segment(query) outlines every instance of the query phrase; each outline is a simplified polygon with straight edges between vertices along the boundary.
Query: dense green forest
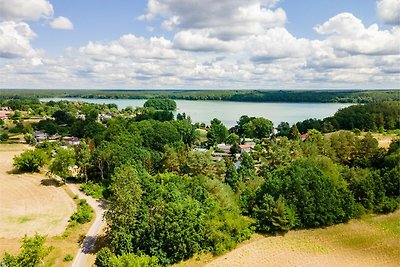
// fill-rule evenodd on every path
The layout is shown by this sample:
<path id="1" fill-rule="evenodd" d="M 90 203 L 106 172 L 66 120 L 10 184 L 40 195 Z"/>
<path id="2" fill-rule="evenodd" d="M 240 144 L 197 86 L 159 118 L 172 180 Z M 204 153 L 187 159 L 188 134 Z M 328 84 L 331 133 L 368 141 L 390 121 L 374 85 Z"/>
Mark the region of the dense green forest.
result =
<path id="1" fill-rule="evenodd" d="M 233 101 L 262 102 L 308 102 L 325 103 L 329 102 L 352 103 L 368 103 L 388 101 L 400 101 L 400 90 L 348 90 L 344 91 L 332 90 L 258 90 L 159 90 L 161 91 L 153 90 L 0 90 L 0 99 L 5 98 L 10 98 L 33 97 L 37 98 L 66 97 L 98 98 L 111 99 L 140 99 L 161 98 L 194 100 L 210 100 Z"/>
<path id="2" fill-rule="evenodd" d="M 66 102 L 68 101 L 42 103 L 32 99 L 2 99 L 2 104 L 21 110 L 28 110 L 33 114 L 45 114 L 52 117 L 27 126 L 23 125 L 17 130 L 27 135 L 36 130 L 80 137 L 83 141 L 69 150 L 58 148 L 57 143 L 44 142 L 36 144 L 36 149 L 25 153 L 15 159 L 14 165 L 22 171 L 37 171 L 47 164 L 50 172 L 63 178 L 86 182 L 83 188 L 87 193 L 106 198 L 108 202 L 106 217 L 109 226 L 105 248 L 101 249 L 96 260 L 96 266 L 123 266 L 123 262 L 145 263 L 151 266 L 172 264 L 206 252 L 218 255 L 231 249 L 255 232 L 275 234 L 295 229 L 322 227 L 344 222 L 368 213 L 388 213 L 398 209 L 400 201 L 400 139 L 394 140 L 387 150 L 379 147 L 378 142 L 368 131 L 386 131 L 399 129 L 400 102 L 388 102 L 352 106 L 338 111 L 333 117 L 322 120 L 313 120 L 311 125 L 301 122 L 293 125 L 283 122 L 276 127 L 278 133 L 274 134 L 274 125 L 266 118 L 242 116 L 235 127 L 228 129 L 217 118 L 212 120 L 209 127 L 200 130 L 207 131 L 207 140 L 200 140 L 198 125 L 193 125 L 188 116 L 179 114 L 176 120 L 170 111 L 157 111 L 151 108 L 128 109 L 119 111 L 116 106 Z M 220 160 L 213 159 L 213 152 L 218 152 L 218 143 L 231 144 L 230 153 Z M 250 151 L 240 153 L 240 146 L 245 143 L 245 138 L 251 138 L 254 145 Z M 79 174 L 73 177 L 69 167 L 79 166 Z M 111 118 L 99 119 L 99 113 L 114 113 Z M 21 123 L 22 117 L 14 117 L 14 129 Z M 299 135 L 307 131 L 306 139 Z"/>

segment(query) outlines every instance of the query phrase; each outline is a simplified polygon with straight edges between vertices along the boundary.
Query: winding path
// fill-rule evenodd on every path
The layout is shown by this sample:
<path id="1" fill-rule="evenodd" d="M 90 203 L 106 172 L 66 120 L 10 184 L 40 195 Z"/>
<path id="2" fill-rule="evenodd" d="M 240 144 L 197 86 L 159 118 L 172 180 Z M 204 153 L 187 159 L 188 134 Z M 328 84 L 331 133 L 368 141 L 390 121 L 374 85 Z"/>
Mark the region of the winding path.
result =
<path id="1" fill-rule="evenodd" d="M 93 251 L 94 245 L 98 235 L 105 227 L 106 223 L 103 217 L 105 211 L 104 206 L 104 201 L 98 200 L 86 195 L 79 190 L 75 185 L 71 183 L 67 183 L 68 188 L 81 199 L 85 199 L 88 203 L 93 209 L 95 213 L 95 218 L 94 222 L 90 228 L 83 241 L 76 255 L 75 256 L 71 266 L 74 267 L 84 267 L 88 259 L 89 254 Z"/>

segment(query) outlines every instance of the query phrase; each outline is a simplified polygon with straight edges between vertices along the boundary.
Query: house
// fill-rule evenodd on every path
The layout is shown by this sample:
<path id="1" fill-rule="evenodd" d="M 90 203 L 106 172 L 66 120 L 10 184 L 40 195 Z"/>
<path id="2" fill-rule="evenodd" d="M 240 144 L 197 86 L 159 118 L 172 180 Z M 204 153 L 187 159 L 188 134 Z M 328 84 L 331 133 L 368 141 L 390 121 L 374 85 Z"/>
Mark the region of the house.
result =
<path id="1" fill-rule="evenodd" d="M 68 144 L 74 146 L 80 145 L 80 139 L 76 137 L 63 137 L 62 140 L 63 141 Z"/>
<path id="2" fill-rule="evenodd" d="M 222 153 L 230 153 L 230 151 L 231 145 L 227 145 L 224 143 L 220 143 L 222 144 L 217 144 L 217 150 L 222 151 L 224 152 Z"/>
<path id="3" fill-rule="evenodd" d="M 246 152 L 246 153 L 250 153 L 252 148 L 254 148 L 255 144 L 241 144 L 243 145 L 239 145 L 240 151 L 241 153 Z"/>
<path id="4" fill-rule="evenodd" d="M 223 159 L 224 157 L 228 157 L 232 156 L 228 153 L 222 153 L 214 152 L 212 155 L 213 160 L 215 161 L 219 161 Z"/>
<path id="5" fill-rule="evenodd" d="M 40 131 L 35 131 L 34 134 L 33 133 L 35 139 L 37 143 L 41 143 L 45 141 L 45 139 L 46 141 L 48 136 L 47 133 Z"/>
<path id="6" fill-rule="evenodd" d="M 310 137 L 308 133 L 304 133 L 306 134 L 302 134 L 300 137 L 302 141 L 304 141 L 308 139 Z"/>

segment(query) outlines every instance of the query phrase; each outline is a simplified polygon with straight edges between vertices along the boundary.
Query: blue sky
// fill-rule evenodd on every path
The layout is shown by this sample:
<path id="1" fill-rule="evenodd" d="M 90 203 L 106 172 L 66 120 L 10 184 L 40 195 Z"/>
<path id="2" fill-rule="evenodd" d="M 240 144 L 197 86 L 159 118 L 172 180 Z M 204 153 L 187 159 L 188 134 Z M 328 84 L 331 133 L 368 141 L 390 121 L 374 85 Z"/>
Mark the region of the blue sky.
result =
<path id="1" fill-rule="evenodd" d="M 258 88 L 262 89 L 347 88 L 400 88 L 399 71 L 400 24 L 400 0 L 357 0 L 339 1 L 317 0 L 221 0 L 217 1 L 179 0 L 118 1 L 106 0 L 0 0 L 0 76 L 0 88 L 124 88 L 128 89 L 161 88 L 203 89 L 218 88 L 235 89 Z"/>

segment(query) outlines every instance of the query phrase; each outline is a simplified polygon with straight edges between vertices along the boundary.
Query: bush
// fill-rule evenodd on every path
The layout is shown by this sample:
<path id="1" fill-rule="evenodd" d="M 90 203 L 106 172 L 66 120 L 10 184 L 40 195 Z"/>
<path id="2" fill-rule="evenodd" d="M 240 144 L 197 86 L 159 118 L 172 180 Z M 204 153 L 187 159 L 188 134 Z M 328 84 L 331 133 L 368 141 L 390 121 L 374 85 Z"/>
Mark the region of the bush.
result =
<path id="1" fill-rule="evenodd" d="M 64 261 L 67 262 L 69 262 L 73 260 L 73 256 L 69 254 L 68 254 L 64 257 Z"/>
<path id="2" fill-rule="evenodd" d="M 89 205 L 86 200 L 82 199 L 81 199 L 78 205 L 77 210 L 70 218 L 70 222 L 72 223 L 76 222 L 75 223 L 83 224 L 91 221 L 91 220 L 93 216 L 92 212 L 93 212 L 91 207 Z"/>
<path id="3" fill-rule="evenodd" d="M 8 141 L 9 137 L 10 136 L 6 133 L 4 133 L 0 135 L 0 142 L 4 142 Z"/>
<path id="4" fill-rule="evenodd" d="M 14 162 L 13 164 L 16 169 L 22 172 L 39 172 L 40 168 L 44 166 L 48 161 L 48 157 L 47 155 L 44 151 L 37 149 L 33 150 L 28 150 L 24 151 L 21 155 L 17 156 L 14 157 Z"/>
<path id="5" fill-rule="evenodd" d="M 156 257 L 151 257 L 147 255 L 143 254 L 141 255 L 137 255 L 132 253 L 124 254 L 117 256 L 113 253 L 112 253 L 110 249 L 106 247 L 101 249 L 96 255 L 95 266 L 100 267 L 156 267 L 160 266 Z"/>
<path id="6" fill-rule="evenodd" d="M 106 190 L 104 186 L 100 184 L 94 183 L 92 181 L 88 181 L 88 182 L 83 184 L 80 186 L 80 190 L 84 192 L 85 194 L 93 197 L 97 199 L 101 199 L 104 198 L 104 194 L 105 190 Z"/>

